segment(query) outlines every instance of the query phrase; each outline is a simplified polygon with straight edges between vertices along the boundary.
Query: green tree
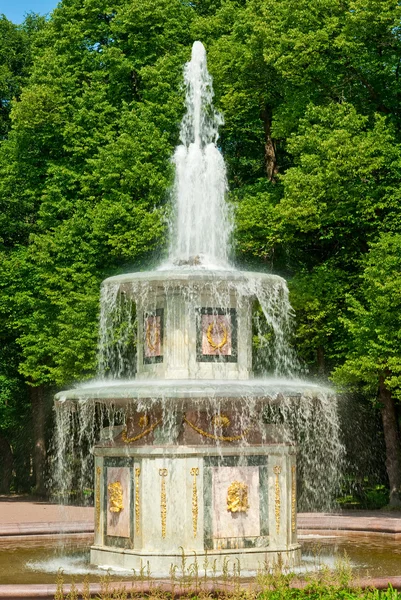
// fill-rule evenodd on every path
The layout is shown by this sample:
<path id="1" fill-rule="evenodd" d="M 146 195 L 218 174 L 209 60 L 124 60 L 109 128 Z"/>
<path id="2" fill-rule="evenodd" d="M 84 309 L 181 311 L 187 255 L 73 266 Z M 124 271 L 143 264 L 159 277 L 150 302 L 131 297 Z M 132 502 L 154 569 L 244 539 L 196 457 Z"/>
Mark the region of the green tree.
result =
<path id="1" fill-rule="evenodd" d="M 309 106 L 297 132 L 287 142 L 295 163 L 283 177 L 284 194 L 276 208 L 276 219 L 280 224 L 280 237 L 287 250 L 286 259 L 292 271 L 297 273 L 291 285 L 293 302 L 298 310 L 298 338 L 302 349 L 310 348 L 306 358 L 311 366 L 317 365 L 319 372 L 327 374 L 344 359 L 347 346 L 347 336 L 339 321 L 345 309 L 344 295 L 359 286 L 360 261 L 366 253 L 370 242 L 374 241 L 382 232 L 399 230 L 399 183 L 401 179 L 401 148 L 393 128 L 387 118 L 377 115 L 374 119 L 358 114 L 353 106 L 345 104 L 332 104 L 326 107 Z M 315 321 L 315 302 L 319 307 L 319 319 Z M 314 345 L 315 360 L 311 360 L 311 344 Z M 329 360 L 322 370 L 322 356 Z M 308 295 L 311 302 L 303 304 Z"/>
<path id="2" fill-rule="evenodd" d="M 381 411 L 386 447 L 386 466 L 390 484 L 390 506 L 401 506 L 401 449 L 396 410 L 396 404 L 401 398 L 401 233 L 395 234 L 383 234 L 377 242 L 371 244 L 370 250 L 364 260 L 364 267 L 361 277 L 361 284 L 357 295 L 348 296 L 348 313 L 341 319 L 349 334 L 349 340 L 345 362 L 333 372 L 335 381 L 357 390 L 363 389 L 366 395 L 378 404 Z"/>
<path id="3" fill-rule="evenodd" d="M 23 240 L 29 227 L 26 217 L 30 213 L 27 204 L 22 202 L 15 190 L 9 187 L 11 176 L 17 169 L 14 150 L 8 143 L 7 136 L 11 126 L 10 114 L 12 103 L 19 99 L 24 82 L 28 79 L 32 60 L 32 52 L 37 36 L 44 25 L 45 19 L 31 12 L 22 25 L 16 26 L 6 19 L 4 15 L 0 16 L 0 193 L 1 200 L 0 221 L 0 258 L 5 259 L 8 251 Z M 16 491 L 29 490 L 31 482 L 30 475 L 31 468 L 30 461 L 32 441 L 29 424 L 31 422 L 27 390 L 22 378 L 18 371 L 20 356 L 15 334 L 7 319 L 10 315 L 9 307 L 5 307 L 0 319 L 0 436 L 1 454 L 3 458 L 0 474 L 0 487 L 3 493 L 8 493 L 11 484 Z"/>
<path id="4" fill-rule="evenodd" d="M 44 26 L 44 18 L 31 12 L 25 19 L 24 23 L 20 26 L 14 24 L 8 20 L 4 15 L 0 14 L 0 140 L 5 139 L 10 128 L 10 113 L 12 101 L 20 96 L 22 87 L 29 74 L 31 62 L 31 51 L 37 32 Z"/>
<path id="5" fill-rule="evenodd" d="M 124 268 L 137 268 L 139 260 L 148 259 L 159 246 L 165 227 L 165 207 L 172 175 L 170 158 L 178 133 L 177 125 L 183 111 L 183 99 L 178 93 L 183 64 L 190 53 L 189 22 L 193 10 L 178 2 L 144 0 L 133 5 L 125 0 L 110 5 L 106 0 L 64 0 L 37 36 L 31 75 L 11 113 L 12 130 L 0 150 L 0 199 L 4 229 L 0 273 L 0 308 L 5 337 L 11 333 L 20 349 L 19 370 L 30 388 L 34 420 L 36 490 L 45 492 L 46 416 L 54 386 L 65 386 L 96 373 L 97 325 L 100 281 L 106 276 Z"/>
<path id="6" fill-rule="evenodd" d="M 291 300 L 297 311 L 297 345 L 312 374 L 328 377 L 334 368 L 342 364 L 347 356 L 349 331 L 341 325 L 346 309 L 345 295 L 358 292 L 363 259 L 372 243 L 383 233 L 400 231 L 399 206 L 400 172 L 400 100 L 399 89 L 401 46 L 399 22 L 401 7 L 397 0 L 324 0 L 320 2 L 285 0 L 250 0 L 246 2 L 224 0 L 193 21 L 193 30 L 207 41 L 210 66 L 225 119 L 221 143 L 229 168 L 232 200 L 236 208 L 236 252 L 247 263 L 259 261 L 290 279 Z"/>
<path id="7" fill-rule="evenodd" d="M 265 174 L 271 179 L 291 165 L 291 156 L 286 147 L 289 135 L 296 131 L 308 105 L 320 106 L 329 103 L 349 102 L 363 115 L 383 114 L 389 116 L 399 133 L 399 85 L 401 52 L 399 26 L 401 8 L 397 0 L 349 0 L 340 3 L 336 0 L 323 0 L 319 2 L 288 0 L 250 0 L 246 2 L 223 0 L 212 14 L 208 13 L 194 20 L 193 31 L 208 43 L 209 63 L 216 83 L 217 95 L 224 112 L 226 124 L 222 137 L 222 143 L 230 168 L 233 185 L 242 185 Z"/>

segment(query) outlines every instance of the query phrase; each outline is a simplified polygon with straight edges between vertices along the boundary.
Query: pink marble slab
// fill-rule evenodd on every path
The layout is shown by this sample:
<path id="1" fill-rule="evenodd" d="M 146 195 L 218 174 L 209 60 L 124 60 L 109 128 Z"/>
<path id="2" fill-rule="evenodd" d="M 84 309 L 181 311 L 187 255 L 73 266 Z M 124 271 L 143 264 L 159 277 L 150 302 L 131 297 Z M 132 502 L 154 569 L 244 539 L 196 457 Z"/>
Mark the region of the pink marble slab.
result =
<path id="1" fill-rule="evenodd" d="M 123 490 L 123 509 L 119 512 L 114 512 L 110 511 L 110 491 L 107 492 L 107 501 L 105 509 L 107 512 L 107 535 L 121 537 L 130 537 L 130 469 L 127 467 L 107 467 L 107 486 L 112 483 L 116 482 L 120 482 Z"/>
<path id="2" fill-rule="evenodd" d="M 259 467 L 254 467 L 247 466 L 243 467 L 212 467 L 212 474 L 213 538 L 231 538 L 254 537 L 260 535 L 259 479 Z M 236 481 L 244 483 L 248 486 L 248 501 L 249 509 L 245 512 L 230 512 L 227 508 L 227 495 L 229 486 Z"/>
<path id="3" fill-rule="evenodd" d="M 231 315 L 202 315 L 201 325 L 202 329 L 202 354 L 212 356 L 216 355 L 229 356 L 232 354 L 232 349 L 231 338 L 232 334 L 231 329 Z M 224 344 L 219 348 L 214 348 L 210 343 L 208 337 L 209 327 L 210 329 L 210 336 L 214 344 L 218 346 L 226 340 Z"/>

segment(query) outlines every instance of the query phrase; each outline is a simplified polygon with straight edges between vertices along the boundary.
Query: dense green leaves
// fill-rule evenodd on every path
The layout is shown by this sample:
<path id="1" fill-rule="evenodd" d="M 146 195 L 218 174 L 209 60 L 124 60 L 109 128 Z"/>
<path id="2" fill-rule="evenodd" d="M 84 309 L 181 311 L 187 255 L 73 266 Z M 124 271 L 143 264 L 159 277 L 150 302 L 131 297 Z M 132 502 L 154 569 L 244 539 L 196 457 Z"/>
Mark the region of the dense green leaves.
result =
<path id="1" fill-rule="evenodd" d="M 379 384 L 380 375 L 385 377 L 387 387 L 392 390 L 396 397 L 401 398 L 401 233 L 382 235 L 377 242 L 372 244 L 369 252 L 363 262 L 364 269 L 361 275 L 361 284 L 357 296 L 347 295 L 348 311 L 347 316 L 343 318 L 343 322 L 350 335 L 345 363 L 336 369 L 335 377 L 338 382 L 359 386 L 364 385 L 368 394 L 376 395 Z"/>
<path id="2" fill-rule="evenodd" d="M 182 98 L 177 94 L 188 33 L 189 9 L 181 4 L 140 2 L 133 5 L 122 2 L 110 6 L 102 0 L 84 2 L 66 1 L 58 7 L 42 32 L 30 78 L 12 112 L 13 129 L 2 149 L 5 155 L 13 157 L 12 168 L 3 161 L 4 174 L 0 198 L 6 207 L 7 217 L 14 212 L 14 225 L 3 227 L 6 232 L 3 277 L 13 277 L 13 263 L 23 255 L 24 273 L 20 280 L 22 289 L 16 302 L 14 295 L 13 327 L 22 355 L 19 370 L 34 385 L 56 383 L 61 385 L 95 373 L 96 329 L 99 284 L 104 277 L 125 265 L 133 265 L 159 247 L 165 228 L 165 206 L 172 175 L 169 158 L 178 135 L 176 126 L 182 112 Z M 18 248 L 19 243 L 28 244 L 22 253 Z M 7 287 L 16 289 L 14 280 Z"/>
<path id="3" fill-rule="evenodd" d="M 236 253 L 243 262 L 261 261 L 290 277 L 297 274 L 291 287 L 299 318 L 298 341 L 308 363 L 317 365 L 317 352 L 341 362 L 347 343 L 342 321 L 345 293 L 359 287 L 360 261 L 379 234 L 400 229 L 398 213 L 400 169 L 398 73 L 401 54 L 398 25 L 401 10 L 397 2 L 323 0 L 319 3 L 264 0 L 224 1 L 215 5 L 142 0 L 134 4 L 121 0 L 111 6 L 107 0 L 63 0 L 46 24 L 27 23 L 21 30 L 3 19 L 4 38 L 12 39 L 4 65 L 17 76 L 29 62 L 20 46 L 35 28 L 34 59 L 29 78 L 12 109 L 12 131 L 0 148 L 0 192 L 5 288 L 15 260 L 22 261 L 29 277 L 21 277 L 21 296 L 16 304 L 12 329 L 24 356 L 20 369 L 31 382 L 65 382 L 94 371 L 93 343 L 97 308 L 96 290 L 103 276 L 128 267 L 162 249 L 166 217 L 166 202 L 173 175 L 169 158 L 176 140 L 182 111 L 181 70 L 194 38 L 201 37 L 207 45 L 210 69 L 214 75 L 217 103 L 226 116 L 220 142 L 228 163 L 237 223 Z M 74 328 L 75 322 L 87 323 L 87 327 Z"/>
<path id="4" fill-rule="evenodd" d="M 21 87 L 29 73 L 28 69 L 30 64 L 31 55 L 30 51 L 35 32 L 43 24 L 43 20 L 33 15 L 28 16 L 23 27 L 19 27 L 7 20 L 5 16 L 0 14 L 0 140 L 5 139 L 10 127 L 10 121 L 9 117 L 12 101 L 20 95 Z"/>

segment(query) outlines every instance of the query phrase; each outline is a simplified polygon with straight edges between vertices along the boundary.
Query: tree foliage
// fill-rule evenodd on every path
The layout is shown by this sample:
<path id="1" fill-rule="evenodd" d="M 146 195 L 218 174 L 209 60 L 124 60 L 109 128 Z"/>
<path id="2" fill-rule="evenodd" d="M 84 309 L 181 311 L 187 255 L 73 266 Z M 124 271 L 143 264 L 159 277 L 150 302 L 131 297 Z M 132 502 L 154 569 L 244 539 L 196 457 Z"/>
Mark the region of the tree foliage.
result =
<path id="1" fill-rule="evenodd" d="M 337 368 L 334 374 L 337 381 L 344 384 L 350 384 L 358 388 L 362 385 L 366 393 L 376 398 L 379 385 L 379 378 L 383 375 L 387 387 L 391 390 L 396 398 L 401 398 L 401 234 L 384 234 L 372 244 L 363 262 L 363 270 L 360 276 L 361 283 L 356 295 L 347 295 L 348 313 L 342 318 L 344 326 L 350 333 L 345 362 Z"/>

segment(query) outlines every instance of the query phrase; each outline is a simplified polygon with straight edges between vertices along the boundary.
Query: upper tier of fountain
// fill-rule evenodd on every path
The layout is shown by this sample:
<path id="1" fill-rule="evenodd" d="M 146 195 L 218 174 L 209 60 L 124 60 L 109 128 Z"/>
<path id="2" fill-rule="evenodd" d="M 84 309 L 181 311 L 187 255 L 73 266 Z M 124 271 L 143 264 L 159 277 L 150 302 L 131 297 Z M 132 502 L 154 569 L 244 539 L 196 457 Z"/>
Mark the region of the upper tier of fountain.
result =
<path id="1" fill-rule="evenodd" d="M 173 218 L 171 223 L 169 257 L 163 265 L 151 272 L 128 273 L 108 278 L 102 283 L 99 356 L 99 375 L 102 380 L 136 379 L 135 381 L 151 379 L 160 381 L 175 380 L 235 381 L 253 379 L 252 337 L 258 337 L 259 346 L 266 346 L 269 357 L 269 372 L 276 377 L 294 377 L 296 359 L 287 341 L 292 313 L 285 280 L 276 275 L 239 271 L 230 265 L 228 259 L 232 220 L 226 198 L 227 183 L 225 162 L 217 146 L 219 124 L 223 122 L 221 115 L 214 110 L 212 80 L 207 70 L 205 49 L 200 42 L 194 42 L 191 59 L 184 68 L 186 113 L 181 124 L 179 145 L 174 153 L 175 173 Z"/>
<path id="2" fill-rule="evenodd" d="M 286 284 L 281 277 L 261 273 L 243 272 L 232 269 L 214 270 L 203 268 L 178 267 L 150 272 L 126 274 L 106 279 L 102 287 L 100 330 L 100 373 L 102 377 L 120 378 L 127 375 L 124 350 L 132 337 L 136 336 L 136 368 L 127 373 L 145 379 L 196 379 L 243 380 L 253 377 L 252 350 L 252 325 L 263 343 L 270 337 L 270 370 L 277 376 L 290 376 L 294 374 L 294 356 L 287 339 L 290 326 L 291 312 Z M 258 320 L 253 317 L 255 303 L 259 303 L 262 320 L 265 324 L 265 332 L 257 331 Z M 123 322 L 128 325 L 121 328 Z"/>

